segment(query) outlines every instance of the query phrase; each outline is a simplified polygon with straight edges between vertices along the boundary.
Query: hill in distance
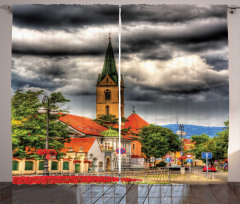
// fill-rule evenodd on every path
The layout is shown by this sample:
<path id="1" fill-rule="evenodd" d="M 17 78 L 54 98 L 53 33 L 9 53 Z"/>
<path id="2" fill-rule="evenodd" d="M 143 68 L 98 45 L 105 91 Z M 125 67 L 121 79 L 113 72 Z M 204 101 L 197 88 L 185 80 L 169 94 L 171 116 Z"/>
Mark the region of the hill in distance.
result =
<path id="1" fill-rule="evenodd" d="M 184 132 L 186 132 L 186 135 L 182 138 L 190 139 L 192 135 L 198 135 L 205 134 L 211 136 L 209 137 L 214 137 L 219 136 L 216 133 L 223 131 L 225 127 L 219 127 L 209 126 L 211 127 L 205 126 L 188 125 L 184 125 Z M 171 129 L 175 134 L 179 129 L 179 125 L 177 124 L 170 124 L 168 125 L 162 125 L 162 127 L 165 127 Z"/>

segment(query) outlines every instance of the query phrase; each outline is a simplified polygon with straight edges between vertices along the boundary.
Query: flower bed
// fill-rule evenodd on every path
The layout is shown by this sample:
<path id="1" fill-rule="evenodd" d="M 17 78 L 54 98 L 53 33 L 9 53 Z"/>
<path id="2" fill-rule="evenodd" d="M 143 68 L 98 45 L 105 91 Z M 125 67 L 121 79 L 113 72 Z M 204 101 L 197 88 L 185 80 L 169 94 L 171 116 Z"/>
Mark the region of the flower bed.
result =
<path id="1" fill-rule="evenodd" d="M 100 183 L 109 184 L 118 183 L 119 180 L 118 177 L 98 176 L 22 176 L 18 177 L 13 177 L 13 184 L 17 185 L 22 184 L 81 184 L 97 183 L 100 184 Z M 121 178 L 121 181 L 126 183 L 130 183 L 138 181 L 141 181 L 141 179 L 123 178 Z"/>

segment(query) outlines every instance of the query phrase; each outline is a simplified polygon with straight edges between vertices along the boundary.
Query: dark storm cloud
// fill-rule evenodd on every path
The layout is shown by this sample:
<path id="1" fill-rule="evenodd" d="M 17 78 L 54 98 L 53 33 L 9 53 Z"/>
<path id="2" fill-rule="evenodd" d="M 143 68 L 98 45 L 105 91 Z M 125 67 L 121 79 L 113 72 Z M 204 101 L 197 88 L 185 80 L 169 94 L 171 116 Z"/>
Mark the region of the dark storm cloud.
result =
<path id="1" fill-rule="evenodd" d="M 59 83 L 57 83 L 53 81 L 49 80 L 49 78 L 43 77 L 33 78 L 25 77 L 21 76 L 16 73 L 12 72 L 12 77 L 11 84 L 12 82 L 12 87 L 14 90 L 19 89 L 25 88 L 27 85 L 27 87 L 31 87 L 45 89 L 52 91 L 56 90 L 56 89 L 64 86 L 65 84 L 61 82 Z"/>
<path id="2" fill-rule="evenodd" d="M 182 23 L 198 19 L 199 20 L 209 18 L 219 18 L 226 19 L 227 15 L 227 11 L 226 6 L 217 6 L 199 7 L 187 5 L 161 5 L 157 6 L 139 5 L 132 5 L 128 6 L 122 6 L 122 18 L 123 24 L 126 23 L 148 22 L 149 23 Z"/>
<path id="3" fill-rule="evenodd" d="M 95 86 L 97 79 L 96 67 L 95 64 L 98 64 L 98 60 L 91 62 L 93 66 L 90 70 L 88 66 L 89 58 L 85 58 L 85 63 L 78 59 L 78 57 L 48 57 L 13 55 L 12 66 L 12 86 L 13 90 L 19 89 L 38 88 L 47 90 L 52 91 L 60 91 L 64 94 L 71 96 L 90 95 L 95 95 Z M 102 61 L 101 65 L 104 63 Z M 101 69 L 101 66 L 98 68 Z"/>
<path id="4" fill-rule="evenodd" d="M 226 57 L 228 56 L 216 55 L 209 55 L 211 56 L 206 55 L 202 55 L 202 57 L 206 59 L 206 62 L 210 65 L 216 70 L 223 70 L 228 68 L 228 59 Z"/>
<path id="5" fill-rule="evenodd" d="M 209 86 L 204 88 L 202 87 L 192 87 L 190 91 L 190 89 L 185 89 L 179 90 L 181 89 L 180 87 L 178 91 L 167 91 L 163 90 L 159 87 L 160 88 L 156 88 L 142 85 L 133 85 L 128 89 L 125 90 L 125 97 L 129 100 L 127 101 L 148 102 L 153 102 L 154 103 L 162 101 L 170 101 L 174 103 L 176 103 L 176 101 L 183 101 L 181 100 L 187 101 L 196 102 L 197 98 L 196 96 L 204 96 L 203 102 L 204 101 L 218 100 L 220 101 L 224 99 L 227 100 L 229 96 L 229 85 L 225 83 L 226 84 L 218 85 L 217 87 L 213 87 Z"/>
<path id="6" fill-rule="evenodd" d="M 169 6 L 165 5 L 157 6 L 138 6 L 134 5 L 130 6 L 123 6 L 122 11 L 123 30 L 122 43 L 122 55 L 127 57 L 122 60 L 128 60 L 127 56 L 130 54 L 136 54 L 142 60 L 168 60 L 176 56 L 177 52 L 181 56 L 194 54 L 197 54 L 204 57 L 207 61 L 216 70 L 228 69 L 227 54 L 228 38 L 227 21 L 226 17 L 227 13 L 227 6 L 216 6 L 198 7 L 185 5 Z M 225 52 L 226 56 L 214 56 L 209 52 L 214 52 L 217 50 L 226 50 Z M 218 62 L 217 58 L 222 58 Z"/>
<path id="7" fill-rule="evenodd" d="M 42 56 L 47 56 L 51 57 L 62 56 L 101 56 L 105 54 L 105 47 L 107 46 L 104 47 L 101 45 L 94 47 L 88 47 L 70 48 L 69 49 L 65 46 L 64 45 L 60 46 L 56 44 L 56 45 L 50 48 L 49 47 L 45 47 L 44 44 L 43 44 L 39 46 L 26 44 L 22 44 L 15 46 L 15 44 L 13 44 L 12 53 L 15 54 L 29 55 Z"/>
<path id="8" fill-rule="evenodd" d="M 81 5 L 16 5 L 12 7 L 14 16 L 13 21 L 13 25 L 18 27 L 25 28 L 30 28 L 39 30 L 46 29 L 64 29 L 68 30 L 68 28 L 75 27 L 82 27 L 88 25 L 118 24 L 118 6 L 96 5 L 89 6 Z"/>
<path id="9" fill-rule="evenodd" d="M 178 30 L 165 31 L 160 29 L 150 30 L 142 30 L 135 32 L 126 32 L 123 36 L 123 43 L 122 45 L 123 53 L 141 52 L 144 53 L 144 51 L 150 50 L 150 52 L 154 51 L 160 47 L 160 49 L 163 45 L 167 45 L 173 47 L 175 46 L 181 50 L 191 52 L 197 52 L 209 50 L 220 49 L 225 46 L 227 46 L 227 37 L 228 35 L 226 22 L 219 23 L 214 24 L 216 25 L 210 23 L 205 25 L 201 25 L 192 27 L 187 27 L 186 29 Z M 163 49 L 166 53 L 166 47 L 163 47 Z M 168 51 L 172 53 L 172 49 Z M 149 55 L 149 53 L 146 54 Z"/>
<path id="10" fill-rule="evenodd" d="M 42 68 L 38 70 L 37 69 L 35 73 L 42 77 L 55 78 L 61 78 L 65 77 L 66 72 L 67 72 L 66 68 L 64 68 L 56 65 L 54 66 L 42 67 Z"/>
<path id="11" fill-rule="evenodd" d="M 103 39 L 96 39 L 87 41 L 83 41 L 76 39 L 72 39 L 71 36 L 68 36 L 68 40 L 64 40 L 60 38 L 51 39 L 47 37 L 42 39 L 38 36 L 39 37 L 35 37 L 34 42 L 27 39 L 17 40 L 13 40 L 12 47 L 12 53 L 16 55 L 26 55 L 41 56 L 45 57 L 46 56 L 53 57 L 84 56 L 91 56 L 93 57 L 104 56 L 105 54 L 108 42 L 107 37 Z M 114 40 L 112 40 L 112 45 L 114 53 L 118 54 L 118 47 L 116 41 L 117 39 L 114 35 Z"/>

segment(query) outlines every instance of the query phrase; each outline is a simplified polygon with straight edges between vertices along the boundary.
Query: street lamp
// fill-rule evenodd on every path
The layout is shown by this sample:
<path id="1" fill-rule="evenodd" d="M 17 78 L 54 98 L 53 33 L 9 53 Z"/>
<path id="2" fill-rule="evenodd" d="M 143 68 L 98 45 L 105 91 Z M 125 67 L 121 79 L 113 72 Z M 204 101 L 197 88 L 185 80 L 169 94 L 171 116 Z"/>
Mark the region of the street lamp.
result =
<path id="1" fill-rule="evenodd" d="M 182 149 L 182 136 L 186 135 L 186 132 L 184 132 L 184 125 L 183 124 L 179 124 L 179 129 L 176 133 L 176 134 L 181 135 L 181 156 L 183 156 Z M 183 158 L 181 161 L 181 166 L 183 166 Z"/>
<path id="2" fill-rule="evenodd" d="M 46 142 L 46 149 L 50 148 L 49 147 L 49 122 L 50 114 L 53 115 L 57 115 L 59 113 L 57 109 L 50 109 L 50 100 L 48 96 L 43 96 L 42 102 L 43 104 L 47 103 L 47 108 L 43 107 L 41 107 L 38 109 L 38 113 L 43 114 L 47 113 L 47 125 Z M 44 165 L 43 176 L 49 176 L 48 164 L 48 160 L 45 155 L 44 161 Z"/>

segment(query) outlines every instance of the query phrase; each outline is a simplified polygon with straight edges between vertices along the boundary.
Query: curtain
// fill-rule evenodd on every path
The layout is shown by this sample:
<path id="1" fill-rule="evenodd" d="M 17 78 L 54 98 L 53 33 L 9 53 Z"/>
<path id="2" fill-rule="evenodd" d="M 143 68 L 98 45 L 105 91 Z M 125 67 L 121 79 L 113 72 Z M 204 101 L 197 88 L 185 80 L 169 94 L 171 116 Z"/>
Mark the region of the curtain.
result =
<path id="1" fill-rule="evenodd" d="M 212 163 L 220 163 L 227 159 L 227 149 L 228 131 L 228 111 L 229 100 L 228 69 L 227 6 L 153 5 L 126 5 L 121 7 L 121 14 L 118 6 L 106 5 L 14 5 L 13 9 L 12 56 L 12 134 L 13 158 L 33 158 L 34 162 L 26 161 L 24 170 L 32 170 L 38 159 L 48 161 L 48 170 L 56 170 L 60 174 L 62 170 L 69 170 L 69 172 L 86 173 L 93 171 L 119 171 L 119 158 L 121 158 L 121 166 L 124 170 L 158 168 L 169 164 L 178 166 L 196 161 L 195 165 L 204 165 L 201 154 L 193 149 L 201 145 L 201 151 L 213 153 Z M 39 170 L 44 170 L 44 161 L 39 161 Z M 194 158 L 188 163 L 185 157 L 189 154 Z M 13 162 L 13 170 L 18 170 L 18 163 Z M 121 149 L 119 149 L 119 133 L 121 129 Z M 64 163 L 62 169 L 58 169 L 58 162 Z M 167 161 L 163 158 L 168 154 L 172 158 Z M 59 161 L 50 163 L 48 160 L 55 158 Z M 213 148 L 216 144 L 221 144 L 219 149 Z M 197 143 L 202 137 L 205 142 Z M 119 113 L 122 117 L 119 125 Z M 85 167 L 80 169 L 80 163 Z"/>

